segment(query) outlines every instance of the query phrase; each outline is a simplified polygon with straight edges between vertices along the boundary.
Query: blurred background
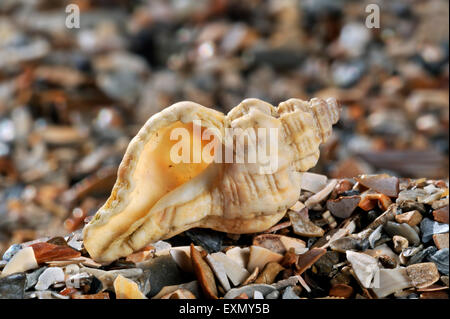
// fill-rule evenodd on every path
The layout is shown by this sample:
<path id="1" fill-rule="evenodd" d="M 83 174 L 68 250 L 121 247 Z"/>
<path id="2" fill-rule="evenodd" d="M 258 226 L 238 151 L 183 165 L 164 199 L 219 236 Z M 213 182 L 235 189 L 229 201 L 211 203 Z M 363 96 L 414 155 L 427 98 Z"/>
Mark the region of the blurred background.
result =
<path id="1" fill-rule="evenodd" d="M 108 196 L 116 177 L 116 171 L 130 140 L 150 116 L 177 101 L 189 100 L 226 112 L 248 97 L 260 98 L 275 105 L 290 98 L 336 97 L 343 107 L 340 121 L 335 128 L 332 138 L 323 146 L 320 161 L 312 171 L 335 177 L 350 177 L 363 173 L 385 172 L 402 177 L 448 179 L 449 103 L 449 2 L 445 0 L 386 0 L 382 1 L 296 0 L 144 0 L 140 1 L 102 0 L 0 0 L 0 254 L 12 244 L 47 236 L 65 235 L 82 227 L 85 219 L 93 215 Z M 75 3 L 80 9 L 80 29 L 66 28 L 66 5 Z M 380 9 L 380 28 L 366 28 L 367 4 L 377 4 Z"/>

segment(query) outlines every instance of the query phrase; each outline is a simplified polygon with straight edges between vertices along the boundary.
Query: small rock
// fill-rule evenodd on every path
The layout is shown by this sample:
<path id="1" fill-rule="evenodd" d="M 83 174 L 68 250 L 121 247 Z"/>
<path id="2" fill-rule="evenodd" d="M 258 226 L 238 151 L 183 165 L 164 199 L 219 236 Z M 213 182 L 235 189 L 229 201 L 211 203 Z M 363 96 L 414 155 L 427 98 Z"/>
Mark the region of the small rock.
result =
<path id="1" fill-rule="evenodd" d="M 221 250 L 222 243 L 223 239 L 223 234 L 219 232 L 207 229 L 195 229 L 193 230 L 189 230 L 184 233 L 197 245 L 201 246 L 209 253 L 213 253 Z"/>
<path id="2" fill-rule="evenodd" d="M 257 278 L 259 274 L 259 269 L 257 266 L 252 273 L 250 275 L 242 284 L 242 286 L 243 286 L 254 283 L 254 282 Z"/>
<path id="3" fill-rule="evenodd" d="M 440 273 L 441 273 L 448 276 L 449 274 L 449 248 L 444 248 L 428 255 L 427 260 L 428 260 L 435 263 Z"/>
<path id="4" fill-rule="evenodd" d="M 406 223 L 412 227 L 418 225 L 422 220 L 422 216 L 418 210 L 415 210 L 411 211 L 401 214 L 395 216 L 395 220 L 399 223 Z"/>
<path id="5" fill-rule="evenodd" d="M 279 280 L 279 281 L 271 285 L 274 287 L 278 290 L 280 290 L 284 288 L 289 286 L 293 286 L 297 284 L 300 280 L 301 276 L 295 275 L 296 276 L 291 276 L 286 279 Z"/>
<path id="6" fill-rule="evenodd" d="M 434 220 L 437 222 L 449 224 L 449 206 L 447 206 L 433 211 L 433 214 Z"/>
<path id="7" fill-rule="evenodd" d="M 388 221 L 383 227 L 387 234 L 391 236 L 392 237 L 396 235 L 399 235 L 407 239 L 409 243 L 413 244 L 411 245 L 416 245 L 420 244 L 420 239 L 417 233 L 412 227 L 407 224 L 399 224 L 394 222 Z"/>
<path id="8" fill-rule="evenodd" d="M 218 294 L 213 273 L 211 269 L 208 265 L 203 259 L 199 251 L 195 249 L 193 244 L 191 244 L 191 254 L 192 266 L 198 280 L 206 297 L 210 299 L 217 299 Z"/>
<path id="9" fill-rule="evenodd" d="M 299 213 L 293 211 L 289 211 L 288 213 L 290 220 L 292 224 L 294 233 L 300 236 L 311 237 L 322 237 L 324 234 L 324 230 L 313 223 L 308 219 L 307 212 L 303 211 Z"/>
<path id="10" fill-rule="evenodd" d="M 379 256 L 379 261 L 382 265 L 383 267 L 388 269 L 392 269 L 396 268 L 397 264 L 397 262 L 391 257 L 386 255 L 383 255 Z"/>
<path id="11" fill-rule="evenodd" d="M 449 224 L 440 223 L 432 220 L 428 218 L 424 218 L 420 224 L 420 229 L 422 233 L 422 242 L 426 243 L 431 240 L 433 235 L 435 234 L 448 233 L 449 231 Z"/>
<path id="12" fill-rule="evenodd" d="M 324 255 L 317 260 L 314 265 L 317 268 L 319 277 L 320 276 L 326 276 L 330 277 L 332 276 L 333 266 L 339 263 L 339 253 L 335 251 L 327 251 Z"/>
<path id="13" fill-rule="evenodd" d="M 157 257 L 136 265 L 137 267 L 149 272 L 148 280 L 150 284 L 150 291 L 148 294 L 150 297 L 156 294 L 165 286 L 176 285 L 184 282 L 183 276 L 181 272 L 176 263 L 170 255 L 165 255 Z"/>
<path id="14" fill-rule="evenodd" d="M 274 253 L 283 254 L 291 248 L 294 248 L 297 253 L 304 253 L 305 251 L 306 244 L 303 240 L 286 236 L 275 234 L 262 234 L 254 237 L 253 241 L 253 245 L 260 246 L 276 252 Z"/>
<path id="15" fill-rule="evenodd" d="M 366 187 L 383 194 L 390 197 L 397 197 L 399 193 L 399 179 L 396 177 L 392 177 L 386 174 L 382 174 L 378 175 L 362 175 L 356 178 L 355 178 L 358 182 Z"/>
<path id="16" fill-rule="evenodd" d="M 274 291 L 270 293 L 265 296 L 265 299 L 278 299 L 280 295 L 280 292 L 277 290 Z"/>
<path id="17" fill-rule="evenodd" d="M 140 291 L 137 284 L 133 281 L 122 276 L 123 275 L 118 275 L 114 281 L 113 286 L 114 286 L 114 290 L 117 299 L 147 299 L 144 294 Z"/>
<path id="18" fill-rule="evenodd" d="M 43 242 L 36 243 L 29 246 L 33 249 L 36 259 L 36 261 L 40 264 L 44 262 L 59 260 L 65 260 L 80 257 L 81 253 L 68 246 L 61 246 L 49 243 Z"/>
<path id="19" fill-rule="evenodd" d="M 264 297 L 262 293 L 257 290 L 254 291 L 253 299 L 264 299 Z"/>
<path id="20" fill-rule="evenodd" d="M 19 251 L 22 249 L 22 245 L 20 244 L 13 244 L 7 249 L 3 255 L 2 259 L 5 261 L 10 261 L 13 256 Z"/>
<path id="21" fill-rule="evenodd" d="M 226 254 L 226 256 L 233 260 L 235 262 L 239 264 L 242 268 L 246 268 L 247 266 L 250 254 L 250 248 L 248 247 L 240 248 L 242 247 L 234 247 L 232 248 L 227 250 L 225 254 Z"/>
<path id="22" fill-rule="evenodd" d="M 352 287 L 348 285 L 344 284 L 335 284 L 337 285 L 333 285 L 329 292 L 330 297 L 331 296 L 338 297 L 349 298 L 353 295 L 353 291 L 354 291 Z"/>
<path id="23" fill-rule="evenodd" d="M 436 266 L 432 261 L 427 263 L 422 263 L 411 265 L 406 268 L 407 273 L 413 284 L 415 288 L 424 288 L 429 286 L 437 282 L 440 278 L 438 270 Z"/>
<path id="24" fill-rule="evenodd" d="M 36 285 L 40 276 L 47 268 L 48 267 L 42 267 L 30 273 L 26 273 L 26 285 L 25 290 L 27 290 L 30 288 L 31 288 Z"/>
<path id="25" fill-rule="evenodd" d="M 0 278 L 0 299 L 24 299 L 24 294 L 26 282 L 26 277 L 24 273 L 16 273 L 11 275 Z"/>
<path id="26" fill-rule="evenodd" d="M 401 253 L 403 249 L 406 249 L 409 245 L 409 243 L 407 239 L 401 236 L 397 235 L 396 235 L 392 238 L 394 246 L 394 251 L 398 253 Z"/>
<path id="27" fill-rule="evenodd" d="M 381 234 L 384 226 L 380 225 L 371 233 L 368 239 L 369 239 L 369 243 L 371 248 L 375 248 L 375 242 L 381 238 Z"/>
<path id="28" fill-rule="evenodd" d="M 445 233 L 443 234 L 434 234 L 433 236 L 433 240 L 437 248 L 440 250 L 440 249 L 449 248 L 449 233 Z"/>
<path id="29" fill-rule="evenodd" d="M 65 277 L 64 273 L 62 269 L 58 267 L 49 267 L 40 275 L 37 283 L 35 286 L 36 291 L 37 290 L 42 290 L 40 291 L 46 290 L 52 285 L 56 283 L 63 282 L 64 282 L 65 278 Z"/>
<path id="30" fill-rule="evenodd" d="M 224 299 L 233 299 L 244 293 L 248 296 L 252 296 L 254 295 L 254 291 L 258 291 L 262 293 L 264 297 L 265 296 L 274 291 L 278 291 L 272 285 L 260 284 L 252 284 L 238 288 L 234 288 L 230 290 L 224 295 Z"/>
<path id="31" fill-rule="evenodd" d="M 328 200 L 327 203 L 327 209 L 336 217 L 342 218 L 344 219 L 350 217 L 351 215 L 358 205 L 360 201 L 360 196 L 356 195 L 354 196 L 344 196 L 334 200 Z"/>
<path id="32" fill-rule="evenodd" d="M 282 295 L 282 299 L 300 299 L 300 297 L 296 294 L 294 290 L 294 286 L 288 286 L 284 291 Z"/>

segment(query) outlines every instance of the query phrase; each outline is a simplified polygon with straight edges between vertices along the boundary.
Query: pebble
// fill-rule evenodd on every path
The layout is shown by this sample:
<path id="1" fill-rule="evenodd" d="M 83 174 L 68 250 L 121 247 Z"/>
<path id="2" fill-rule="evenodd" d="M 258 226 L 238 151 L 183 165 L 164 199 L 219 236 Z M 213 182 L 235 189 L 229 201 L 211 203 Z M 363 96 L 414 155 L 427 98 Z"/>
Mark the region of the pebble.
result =
<path id="1" fill-rule="evenodd" d="M 335 179 L 333 179 L 321 190 L 319 192 L 308 198 L 304 204 L 305 204 L 307 208 L 311 208 L 318 204 L 327 198 L 333 190 L 337 184 L 338 181 Z"/>
<path id="2" fill-rule="evenodd" d="M 300 185 L 300 189 L 309 191 L 313 193 L 317 193 L 324 188 L 327 184 L 328 178 L 324 175 L 306 172 L 302 172 L 301 175 L 300 179 L 301 183 Z"/>
<path id="3" fill-rule="evenodd" d="M 13 244 L 7 249 L 3 255 L 2 259 L 5 261 L 10 261 L 13 256 L 20 250 L 23 248 L 21 244 Z"/>
<path id="4" fill-rule="evenodd" d="M 18 273 L 10 275 L 0 278 L 0 299 L 24 299 L 24 292 L 26 284 L 26 275 L 23 273 Z"/>
<path id="5" fill-rule="evenodd" d="M 407 273 L 413 284 L 415 288 L 424 288 L 429 286 L 437 282 L 440 278 L 438 270 L 436 266 L 432 261 L 427 263 L 421 263 L 408 266 L 406 268 Z"/>
<path id="6" fill-rule="evenodd" d="M 254 283 L 259 284 L 272 284 L 277 276 L 281 271 L 285 269 L 285 268 L 280 265 L 279 263 L 275 262 L 269 262 L 264 268 L 263 270 L 256 279 Z"/>
<path id="7" fill-rule="evenodd" d="M 1 275 L 0 273 L 0 278 L 14 273 L 23 272 L 29 270 L 38 268 L 38 264 L 35 257 L 34 252 L 32 247 L 27 247 L 18 251 L 10 260 L 3 269 Z"/>
<path id="8" fill-rule="evenodd" d="M 26 273 L 26 285 L 25 290 L 27 290 L 31 288 L 36 285 L 40 276 L 47 268 L 48 267 L 43 267 L 39 268 L 30 273 Z"/>
<path id="9" fill-rule="evenodd" d="M 395 216 L 395 220 L 399 223 L 406 223 L 412 227 L 417 225 L 421 222 L 423 217 L 422 216 L 418 210 L 414 210 L 412 211 L 411 211 L 401 214 Z"/>
<path id="10" fill-rule="evenodd" d="M 278 299 L 280 295 L 280 292 L 277 290 L 274 291 L 270 293 L 265 296 L 265 299 Z"/>
<path id="11" fill-rule="evenodd" d="M 42 290 L 40 291 L 46 290 L 52 285 L 56 283 L 63 282 L 64 282 L 65 278 L 65 276 L 64 272 L 61 268 L 57 267 L 50 267 L 44 270 L 44 271 L 39 277 L 37 284 L 35 285 L 35 289 L 38 290 Z"/>
<path id="12" fill-rule="evenodd" d="M 357 196 L 343 196 L 337 199 L 333 200 L 328 200 L 326 205 L 328 210 L 336 217 L 344 219 L 350 217 L 351 215 L 358 206 L 359 202 L 360 204 L 361 197 L 356 195 Z"/>
<path id="13" fill-rule="evenodd" d="M 240 295 L 244 293 L 248 296 L 253 296 L 255 291 L 259 291 L 260 292 L 265 296 L 268 294 L 273 292 L 274 291 L 278 291 L 272 285 L 260 284 L 252 284 L 238 288 L 234 288 L 230 290 L 224 295 L 224 299 L 233 299 Z"/>
<path id="14" fill-rule="evenodd" d="M 223 233 L 206 229 L 195 229 L 184 232 L 196 245 L 202 246 L 208 253 L 213 253 L 221 250 L 222 243 L 223 239 Z"/>
<path id="15" fill-rule="evenodd" d="M 217 279 L 224 289 L 226 291 L 230 290 L 231 288 L 225 269 L 224 265 L 220 262 L 215 259 L 210 255 L 207 255 L 205 258 L 211 268 L 216 276 Z"/>
<path id="16" fill-rule="evenodd" d="M 212 253 L 211 257 L 222 264 L 228 277 L 235 286 L 239 285 L 247 279 L 250 275 L 249 271 L 241 265 L 227 255 L 222 252 Z"/>
<path id="17" fill-rule="evenodd" d="M 402 236 L 403 237 L 407 239 L 409 243 L 413 245 L 417 245 L 420 244 L 420 240 L 419 236 L 415 230 L 410 226 L 407 224 L 399 224 L 394 222 L 388 221 L 383 227 L 386 232 L 387 233 L 392 237 L 396 235 Z"/>
<path id="18" fill-rule="evenodd" d="M 294 286 L 289 286 L 283 291 L 282 298 L 283 299 L 300 299 L 300 297 L 296 294 L 294 290 Z"/>
<path id="19" fill-rule="evenodd" d="M 266 264 L 270 262 L 279 262 L 283 259 L 283 255 L 274 252 L 265 248 L 258 246 L 252 245 L 250 248 L 250 255 L 248 264 L 247 268 L 249 271 L 253 271 L 257 266 L 259 269 L 263 269 Z"/>
<path id="20" fill-rule="evenodd" d="M 428 255 L 427 260 L 428 260 L 435 263 L 440 273 L 441 273 L 448 276 L 449 274 L 449 248 L 444 248 Z"/>
<path id="21" fill-rule="evenodd" d="M 433 211 L 433 214 L 434 220 L 438 222 L 443 223 L 449 224 L 449 206 L 447 206 Z"/>
<path id="22" fill-rule="evenodd" d="M 194 244 L 191 244 L 191 254 L 192 266 L 195 274 L 199 283 L 202 288 L 204 295 L 209 299 L 217 299 L 218 293 L 214 275 L 211 269 L 205 261 L 198 250 L 194 248 Z"/>
<path id="23" fill-rule="evenodd" d="M 403 249 L 405 249 L 408 247 L 409 243 L 407 239 L 403 237 L 398 235 L 394 235 L 392 239 L 394 246 L 394 251 L 397 253 L 401 253 Z"/>
<path id="24" fill-rule="evenodd" d="M 419 263 L 425 258 L 429 255 L 437 251 L 436 247 L 432 246 L 431 246 L 421 250 L 420 250 L 411 255 L 407 263 L 407 265 L 411 265 L 414 264 Z"/>
<path id="25" fill-rule="evenodd" d="M 117 299 L 147 299 L 145 295 L 140 291 L 137 284 L 133 281 L 122 276 L 123 275 L 118 275 L 114 281 L 113 286 L 114 286 L 114 290 Z"/>
<path id="26" fill-rule="evenodd" d="M 392 294 L 399 291 L 412 287 L 413 283 L 407 273 L 407 269 L 404 267 L 400 267 L 393 269 L 380 269 L 377 273 L 375 277 L 372 290 L 378 298 L 383 298 Z"/>
<path id="27" fill-rule="evenodd" d="M 329 295 L 332 296 L 338 297 L 349 298 L 352 296 L 354 291 L 352 287 L 348 285 L 344 284 L 337 284 L 332 286 L 329 292 Z"/>
<path id="28" fill-rule="evenodd" d="M 438 250 L 439 249 L 449 248 L 449 233 L 446 233 L 442 234 L 437 234 L 433 235 L 433 240 Z"/>
<path id="29" fill-rule="evenodd" d="M 326 254 L 326 249 L 320 248 L 313 248 L 304 254 L 300 255 L 297 262 L 296 269 L 297 269 L 295 274 L 300 275 L 308 269 L 318 260 L 324 255 Z"/>
<path id="30" fill-rule="evenodd" d="M 292 224 L 294 233 L 300 236 L 311 237 L 322 237 L 326 231 L 319 227 L 309 220 L 308 216 L 303 211 L 299 213 L 293 211 L 289 211 L 288 214 L 290 220 Z"/>
<path id="31" fill-rule="evenodd" d="M 383 194 L 390 197 L 397 197 L 399 194 L 399 179 L 396 177 L 392 177 L 385 174 L 379 175 L 363 175 L 355 179 L 360 183 L 365 186 L 373 190 Z"/>
<path id="32" fill-rule="evenodd" d="M 449 224 L 445 224 L 434 221 L 428 218 L 424 218 L 420 224 L 420 229 L 422 233 L 422 242 L 426 243 L 430 241 L 432 238 L 434 234 L 448 233 L 449 231 Z"/>

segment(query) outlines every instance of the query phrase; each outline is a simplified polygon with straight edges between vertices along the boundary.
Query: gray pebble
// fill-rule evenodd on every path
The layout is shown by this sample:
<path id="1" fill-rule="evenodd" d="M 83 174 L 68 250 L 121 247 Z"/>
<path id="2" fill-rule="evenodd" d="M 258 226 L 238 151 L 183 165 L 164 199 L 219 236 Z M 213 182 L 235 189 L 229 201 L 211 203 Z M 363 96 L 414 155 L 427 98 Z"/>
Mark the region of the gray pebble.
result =
<path id="1" fill-rule="evenodd" d="M 2 259 L 6 261 L 9 261 L 18 251 L 22 249 L 22 245 L 20 244 L 12 244 L 3 255 Z"/>
<path id="2" fill-rule="evenodd" d="M 284 291 L 282 297 L 282 299 L 300 299 L 300 298 L 294 291 L 294 287 L 292 286 L 288 286 Z"/>
<path id="3" fill-rule="evenodd" d="M 265 296 L 265 299 L 278 299 L 280 295 L 280 293 L 277 289 L 276 291 L 274 291 L 270 293 Z"/>
<path id="4" fill-rule="evenodd" d="M 430 261 L 435 263 L 439 271 L 443 274 L 448 276 L 449 274 L 449 248 L 446 248 L 439 250 L 434 253 L 429 255 L 427 258 Z"/>
<path id="5" fill-rule="evenodd" d="M 439 234 L 449 232 L 449 224 L 445 224 L 434 221 L 428 218 L 424 218 L 420 224 L 420 228 L 422 233 L 422 240 L 425 244 L 426 243 L 431 240 L 433 235 L 435 234 Z"/>
<path id="6" fill-rule="evenodd" d="M 39 276 L 44 272 L 47 267 L 42 267 L 30 273 L 27 273 L 26 276 L 26 285 L 25 290 L 27 290 L 32 287 L 35 286 L 38 281 Z"/>
<path id="7" fill-rule="evenodd" d="M 420 239 L 416 231 L 409 225 L 405 223 L 401 224 L 389 221 L 384 225 L 384 230 L 392 237 L 396 235 L 399 235 L 406 238 L 412 245 L 416 245 L 420 244 Z"/>
<path id="8" fill-rule="evenodd" d="M 277 291 L 276 288 L 271 285 L 263 284 L 252 284 L 245 286 L 231 289 L 225 294 L 224 299 L 233 299 L 243 293 L 244 293 L 251 298 L 254 294 L 254 290 L 255 292 L 256 290 L 260 292 L 265 296 L 274 291 Z"/>
<path id="9" fill-rule="evenodd" d="M 437 248 L 433 246 L 431 246 L 424 249 L 411 256 L 411 258 L 409 259 L 407 264 L 408 266 L 414 264 L 422 262 L 423 259 L 427 257 L 427 256 L 436 252 L 437 250 Z"/>
<path id="10" fill-rule="evenodd" d="M 24 273 L 17 273 L 5 277 L 0 279 L 0 299 L 23 299 L 24 295 L 24 290 L 26 282 L 26 277 Z"/>

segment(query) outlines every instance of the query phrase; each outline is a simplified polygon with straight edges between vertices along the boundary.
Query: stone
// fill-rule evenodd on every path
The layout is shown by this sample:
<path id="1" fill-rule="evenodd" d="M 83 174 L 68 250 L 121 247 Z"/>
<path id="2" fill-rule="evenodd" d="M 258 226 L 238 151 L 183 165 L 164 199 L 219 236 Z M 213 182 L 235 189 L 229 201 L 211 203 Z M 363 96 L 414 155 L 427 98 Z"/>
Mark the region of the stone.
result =
<path id="1" fill-rule="evenodd" d="M 398 253 L 401 253 L 403 249 L 406 249 L 409 245 L 409 243 L 407 239 L 403 237 L 398 235 L 394 235 L 392 239 L 394 246 L 394 251 Z"/>
<path id="2" fill-rule="evenodd" d="M 292 224 L 294 233 L 300 236 L 311 237 L 322 237 L 326 231 L 319 227 L 309 220 L 308 214 L 305 210 L 299 213 L 292 211 L 288 211 L 288 215 Z"/>
<path id="3" fill-rule="evenodd" d="M 242 268 L 246 268 L 247 266 L 250 254 L 250 248 L 248 247 L 240 248 L 242 247 L 234 247 L 230 249 L 229 249 L 225 252 L 226 256 L 233 260 L 235 262 L 239 264 Z"/>
<path id="4" fill-rule="evenodd" d="M 253 299 L 264 299 L 264 297 L 262 293 L 257 290 L 254 291 Z"/>
<path id="5" fill-rule="evenodd" d="M 222 252 L 212 253 L 211 257 L 222 264 L 228 277 L 235 286 L 239 285 L 247 279 L 251 275 L 245 268 Z"/>
<path id="6" fill-rule="evenodd" d="M 32 247 L 25 247 L 16 253 L 9 261 L 3 269 L 0 275 L 0 278 L 15 273 L 25 272 L 25 271 L 38 268 L 38 264 L 36 260 L 34 252 Z"/>
<path id="7" fill-rule="evenodd" d="M 388 221 L 387 221 L 383 228 L 386 232 L 386 233 L 392 237 L 396 235 L 402 236 L 403 237 L 407 239 L 409 243 L 413 245 L 417 245 L 420 244 L 420 240 L 419 236 L 415 230 L 410 226 L 407 224 L 399 224 L 394 222 Z"/>
<path id="8" fill-rule="evenodd" d="M 40 276 L 47 268 L 48 267 L 41 267 L 29 273 L 26 273 L 26 285 L 25 290 L 27 290 L 35 286 Z"/>
<path id="9" fill-rule="evenodd" d="M 194 272 L 201 287 L 205 296 L 210 299 L 217 299 L 218 292 L 217 287 L 215 283 L 214 275 L 211 269 L 208 265 L 203 259 L 199 251 L 195 249 L 193 244 L 191 244 L 191 257 L 192 265 Z"/>
<path id="10" fill-rule="evenodd" d="M 161 299 L 162 297 L 167 295 L 179 289 L 187 290 L 191 292 L 196 298 L 200 298 L 200 294 L 201 288 L 197 280 L 195 280 L 190 282 L 178 285 L 166 286 L 162 288 L 160 292 L 158 292 L 154 297 L 153 295 L 152 299 Z"/>
<path id="11" fill-rule="evenodd" d="M 136 265 L 139 269 L 140 268 L 145 271 L 149 271 L 149 275 L 148 279 L 150 286 L 150 290 L 148 294 L 151 297 L 156 294 L 165 286 L 180 284 L 184 282 L 183 274 L 178 267 L 176 263 L 170 255 L 165 255 L 157 257 Z"/>
<path id="12" fill-rule="evenodd" d="M 369 243 L 371 248 L 375 248 L 376 243 L 381 237 L 382 231 L 384 226 L 380 225 L 371 233 L 368 239 L 369 239 Z"/>
<path id="13" fill-rule="evenodd" d="M 40 243 L 36 243 L 31 245 L 35 255 L 37 263 L 40 264 L 44 262 L 59 260 L 65 260 L 80 257 L 81 253 L 68 246 L 63 246 L 47 243 L 42 242 Z"/>
<path id="14" fill-rule="evenodd" d="M 333 285 L 330 290 L 329 293 L 330 296 L 338 297 L 349 298 L 353 295 L 353 291 L 354 291 L 352 287 L 348 285 L 344 284 L 335 284 L 337 285 Z"/>
<path id="15" fill-rule="evenodd" d="M 253 245 L 260 246 L 276 252 L 274 253 L 283 254 L 291 248 L 294 248 L 297 253 L 304 253 L 305 251 L 306 244 L 303 240 L 286 236 L 275 234 L 263 234 L 256 236 L 253 240 Z"/>
<path id="16" fill-rule="evenodd" d="M 414 287 L 419 288 L 424 288 L 429 286 L 437 282 L 440 278 L 439 272 L 437 266 L 432 262 L 425 263 L 421 263 L 408 266 L 406 268 L 407 273 Z"/>
<path id="17" fill-rule="evenodd" d="M 415 210 L 411 211 L 401 214 L 395 216 L 395 221 L 396 219 L 397 223 L 406 223 L 412 227 L 417 225 L 421 222 L 423 217 L 422 216 L 418 210 Z"/>
<path id="18" fill-rule="evenodd" d="M 333 266 L 339 263 L 339 253 L 335 251 L 326 251 L 326 253 L 317 260 L 314 264 L 317 270 L 319 276 L 331 277 L 332 276 Z"/>
<path id="19" fill-rule="evenodd" d="M 248 296 L 252 296 L 254 295 L 254 291 L 258 291 L 262 293 L 264 297 L 265 296 L 274 291 L 278 291 L 272 285 L 260 284 L 252 284 L 238 288 L 234 288 L 230 290 L 225 294 L 223 298 L 226 299 L 233 299 L 244 293 Z"/>
<path id="20" fill-rule="evenodd" d="M 449 224 L 449 206 L 447 206 L 433 211 L 433 217 L 436 222 L 444 223 Z"/>
<path id="21" fill-rule="evenodd" d="M 21 244 L 13 244 L 7 249 L 3 255 L 2 259 L 5 261 L 10 261 L 11 258 L 19 251 L 23 248 Z"/>
<path id="22" fill-rule="evenodd" d="M 265 299 L 278 299 L 280 295 L 280 292 L 277 290 L 274 291 L 270 293 L 265 296 Z"/>
<path id="23" fill-rule="evenodd" d="M 358 182 L 366 187 L 378 192 L 390 197 L 397 197 L 399 193 L 399 179 L 396 177 L 392 177 L 386 174 L 382 174 L 378 175 L 362 175 L 354 179 Z"/>
<path id="24" fill-rule="evenodd" d="M 337 199 L 333 200 L 327 200 L 327 208 L 333 216 L 338 217 L 344 219 L 350 217 L 355 209 L 357 208 L 361 198 L 357 195 L 353 196 L 342 196 Z"/>
<path id="25" fill-rule="evenodd" d="M 145 295 L 140 291 L 137 284 L 133 281 L 122 276 L 123 275 L 118 275 L 114 281 L 113 286 L 114 286 L 114 290 L 117 299 L 147 299 Z"/>
<path id="26" fill-rule="evenodd" d="M 422 242 L 426 243 L 430 241 L 432 238 L 434 234 L 448 233 L 449 231 L 449 224 L 440 223 L 432 220 L 428 218 L 424 218 L 420 224 L 420 229 L 422 233 Z"/>
<path id="27" fill-rule="evenodd" d="M 445 233 L 443 234 L 434 234 L 433 236 L 433 240 L 437 248 L 440 250 L 440 249 L 449 248 L 449 233 Z"/>
<path id="28" fill-rule="evenodd" d="M 223 233 L 207 229 L 193 229 L 185 232 L 186 235 L 193 241 L 195 245 L 198 245 L 202 247 L 209 253 L 220 251 L 221 249 L 223 238 Z"/>
<path id="29" fill-rule="evenodd" d="M 300 299 L 300 297 L 295 293 L 294 286 L 288 286 L 284 291 L 282 295 L 282 299 Z"/>
<path id="30" fill-rule="evenodd" d="M 26 275 L 23 273 L 16 273 L 0 278 L 0 299 L 24 299 L 24 294 L 26 282 Z"/>
<path id="31" fill-rule="evenodd" d="M 449 274 L 449 248 L 444 248 L 428 255 L 426 259 L 434 263 L 435 263 L 440 273 L 441 273 L 448 276 Z"/>

